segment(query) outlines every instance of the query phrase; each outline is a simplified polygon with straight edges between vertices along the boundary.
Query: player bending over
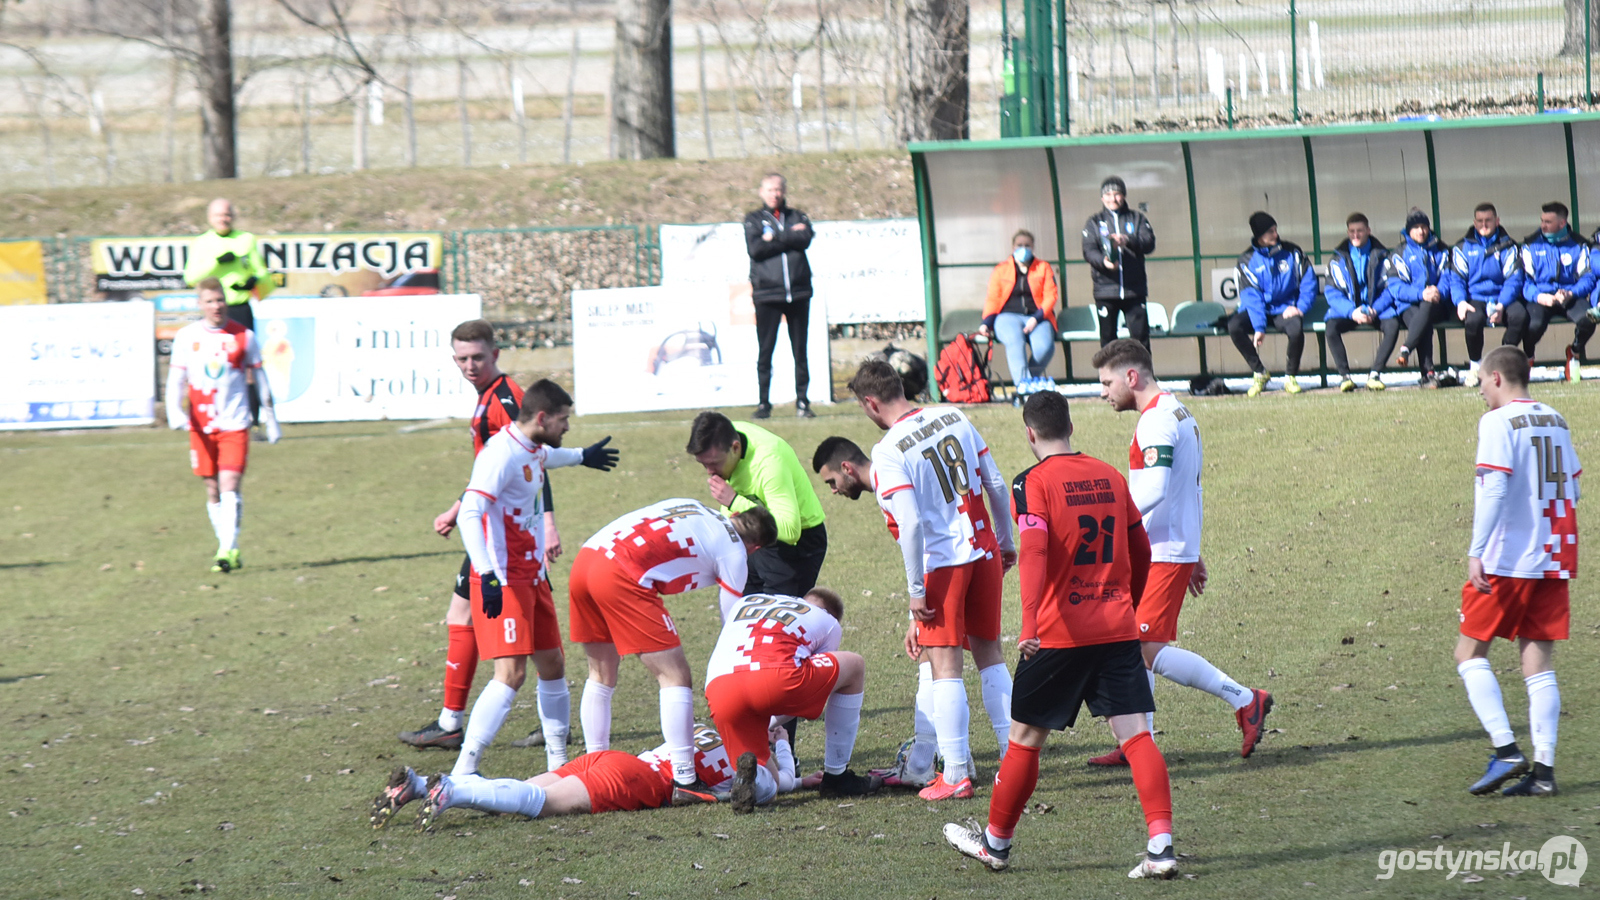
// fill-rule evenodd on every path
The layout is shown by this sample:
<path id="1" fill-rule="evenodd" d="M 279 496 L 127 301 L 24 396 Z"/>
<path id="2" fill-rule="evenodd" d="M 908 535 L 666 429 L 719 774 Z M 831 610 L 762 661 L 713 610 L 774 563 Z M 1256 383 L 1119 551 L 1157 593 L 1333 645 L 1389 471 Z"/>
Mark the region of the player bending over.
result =
<path id="1" fill-rule="evenodd" d="M 1569 581 L 1576 575 L 1578 559 L 1577 504 L 1581 467 L 1566 420 L 1554 409 L 1528 396 L 1529 361 L 1520 348 L 1502 345 L 1488 352 L 1480 367 L 1479 391 L 1490 410 L 1479 419 L 1473 533 L 1460 609 L 1460 635 L 1454 654 L 1471 705 L 1495 747 L 1484 775 L 1468 789 L 1474 794 L 1489 794 L 1514 777 L 1527 775 L 1501 792 L 1507 796 L 1545 796 L 1557 794 L 1553 768 L 1561 703 L 1552 661 L 1553 641 L 1569 639 Z M 1517 641 L 1528 696 L 1533 768 L 1517 746 L 1503 703 L 1500 686 L 1487 657 L 1495 637 Z"/>
<path id="2" fill-rule="evenodd" d="M 565 763 L 571 706 L 567 698 L 559 622 L 545 577 L 541 498 L 546 468 L 580 465 L 607 471 L 616 465 L 618 451 L 606 447 L 609 437 L 583 449 L 564 449 L 560 444 L 570 425 L 572 399 L 565 389 L 544 378 L 526 388 L 517 420 L 493 436 L 476 459 L 459 516 L 461 539 L 472 562 L 471 599 L 477 608 L 471 618 L 480 656 L 494 660 L 494 678 L 480 693 L 468 720 L 453 775 L 476 773 L 482 753 L 500 729 L 524 680 L 530 655 L 542 684 L 559 682 L 561 688 L 553 699 L 540 690 L 539 710 L 545 734 L 547 761 L 552 769 Z"/>
<path id="3" fill-rule="evenodd" d="M 1108 464 L 1072 450 L 1073 429 L 1066 400 L 1059 393 L 1045 392 L 1031 396 L 1023 409 L 1026 438 L 1038 464 L 1017 476 L 1012 487 L 1021 540 L 1019 567 L 1022 598 L 1021 658 L 1015 674 L 1010 745 L 993 787 L 987 827 L 979 832 L 957 824 L 946 824 L 943 835 L 953 848 L 995 870 L 1007 869 L 1014 830 L 1038 782 L 1040 752 L 1050 731 L 1071 728 L 1083 703 L 1093 715 L 1106 717 L 1128 760 L 1148 828 L 1145 857 L 1128 877 L 1172 878 L 1178 870 L 1172 843 L 1172 805 L 1168 768 L 1148 729 L 1146 714 L 1155 710 L 1142 660 L 1134 609 L 1147 582 L 1151 546 L 1124 478 Z"/>
<path id="4" fill-rule="evenodd" d="M 1135 613 L 1144 661 L 1153 690 L 1156 675 L 1213 695 L 1231 704 L 1243 737 L 1241 756 L 1249 757 L 1264 733 L 1264 721 L 1274 702 L 1270 694 L 1242 686 L 1198 654 L 1169 644 L 1177 638 L 1177 622 L 1186 591 L 1200 597 L 1207 583 L 1207 572 L 1200 551 L 1203 511 L 1201 475 L 1204 469 L 1203 450 L 1194 417 L 1174 395 L 1159 388 L 1148 349 L 1136 341 L 1121 339 L 1102 347 L 1093 358 L 1102 388 L 1102 397 L 1117 411 L 1139 410 L 1140 414 L 1129 452 L 1128 484 L 1152 546 L 1150 576 Z M 1089 760 L 1090 765 L 1125 766 L 1128 762 L 1119 748 Z M 1153 713 L 1148 724 L 1154 733 Z"/>
<path id="5" fill-rule="evenodd" d="M 610 749 L 611 703 L 616 686 L 621 655 L 636 655 L 658 682 L 661 726 L 674 773 L 673 805 L 716 801 L 713 793 L 695 774 L 692 739 L 694 707 L 691 672 L 673 620 L 661 597 L 717 585 L 724 618 L 743 590 L 748 554 L 777 540 L 775 520 L 763 507 L 753 507 L 727 517 L 697 501 L 676 497 L 621 516 L 593 535 L 577 553 L 569 578 L 571 640 L 583 644 L 589 671 L 579 709 L 588 753 Z"/>
<path id="6" fill-rule="evenodd" d="M 198 284 L 198 301 L 203 319 L 182 327 L 174 337 L 165 396 L 168 421 L 173 430 L 189 430 L 191 468 L 205 483 L 208 515 L 219 545 L 210 571 L 226 573 L 243 567 L 237 542 L 242 520 L 241 482 L 244 475 L 250 440 L 251 414 L 247 375 L 256 373 L 263 422 L 269 443 L 276 443 L 281 436 L 261 358 L 260 345 L 253 331 L 229 319 L 224 291 L 217 278 L 206 278 Z"/>
<path id="7" fill-rule="evenodd" d="M 883 783 L 877 776 L 861 776 L 848 769 L 857 736 L 862 706 L 865 670 L 861 655 L 839 650 L 843 603 L 837 592 L 818 587 L 801 598 L 760 593 L 741 598 L 725 613 L 723 628 L 709 661 L 706 677 L 706 697 L 713 718 L 731 753 L 740 759 L 749 752 L 761 764 L 767 761 L 773 724 L 791 718 L 824 719 L 825 742 L 823 775 L 818 788 L 824 796 L 857 796 L 875 792 Z M 736 792 L 733 798 L 735 812 L 750 812 L 750 801 Z M 759 790 L 768 790 L 760 769 L 757 774 Z"/>

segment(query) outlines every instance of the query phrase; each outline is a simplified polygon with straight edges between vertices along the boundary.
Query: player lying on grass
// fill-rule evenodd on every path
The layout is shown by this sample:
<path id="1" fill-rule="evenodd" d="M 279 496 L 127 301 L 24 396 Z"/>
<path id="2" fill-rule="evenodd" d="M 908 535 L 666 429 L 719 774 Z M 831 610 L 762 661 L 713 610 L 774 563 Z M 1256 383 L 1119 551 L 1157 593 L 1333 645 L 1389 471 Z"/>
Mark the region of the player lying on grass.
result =
<path id="1" fill-rule="evenodd" d="M 394 770 L 384 791 L 374 799 L 370 820 L 375 829 L 385 827 L 402 807 L 414 800 L 425 799 L 417 826 L 430 827 L 446 809 L 459 808 L 540 818 L 553 816 L 656 808 L 669 805 L 673 794 L 673 765 L 665 744 L 637 756 L 610 750 L 587 753 L 560 768 L 526 780 L 485 778 L 479 775 L 454 776 L 441 773 L 425 779 L 408 766 Z M 769 730 L 774 746 L 763 768 L 752 751 L 739 755 L 737 768 L 730 763 L 729 752 L 717 731 L 697 722 L 694 733 L 695 761 L 698 778 L 716 791 L 728 794 L 737 807 L 770 803 L 777 794 L 797 788 L 793 752 L 781 727 Z"/>

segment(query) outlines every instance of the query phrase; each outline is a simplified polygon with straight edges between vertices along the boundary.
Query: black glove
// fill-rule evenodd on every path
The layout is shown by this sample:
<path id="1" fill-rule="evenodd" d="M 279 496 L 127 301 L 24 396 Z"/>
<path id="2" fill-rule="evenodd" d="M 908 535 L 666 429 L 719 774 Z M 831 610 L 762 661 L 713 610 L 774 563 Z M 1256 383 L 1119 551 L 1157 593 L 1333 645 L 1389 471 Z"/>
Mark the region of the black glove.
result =
<path id="1" fill-rule="evenodd" d="M 608 436 L 588 447 L 582 451 L 582 465 L 603 471 L 608 471 L 616 466 L 619 458 L 619 451 L 605 446 L 612 438 Z"/>
<path id="2" fill-rule="evenodd" d="M 217 258 L 217 262 L 220 264 L 228 264 L 234 262 L 237 258 L 236 254 L 230 251 L 220 254 Z"/>
<path id="3" fill-rule="evenodd" d="M 244 291 L 250 291 L 257 285 L 258 281 L 257 277 L 252 275 L 239 285 L 237 289 Z"/>
<path id="4" fill-rule="evenodd" d="M 500 617 L 502 610 L 503 588 L 497 576 L 492 572 L 481 577 L 482 609 L 485 617 L 491 620 Z"/>

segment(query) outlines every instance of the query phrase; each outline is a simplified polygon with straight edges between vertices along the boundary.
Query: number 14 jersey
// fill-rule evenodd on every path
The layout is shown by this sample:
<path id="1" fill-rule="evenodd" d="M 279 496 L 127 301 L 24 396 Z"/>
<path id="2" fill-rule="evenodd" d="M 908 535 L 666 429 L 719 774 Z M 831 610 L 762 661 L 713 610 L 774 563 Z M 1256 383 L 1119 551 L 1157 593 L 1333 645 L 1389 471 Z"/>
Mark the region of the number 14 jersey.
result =
<path id="1" fill-rule="evenodd" d="M 1510 477 L 1498 522 L 1490 534 L 1481 558 L 1486 574 L 1529 579 L 1570 579 L 1576 574 L 1578 550 L 1575 505 L 1579 497 L 1578 478 L 1582 470 L 1565 419 L 1551 407 L 1530 399 L 1517 399 L 1485 414 L 1480 418 L 1476 468 L 1506 473 Z"/>

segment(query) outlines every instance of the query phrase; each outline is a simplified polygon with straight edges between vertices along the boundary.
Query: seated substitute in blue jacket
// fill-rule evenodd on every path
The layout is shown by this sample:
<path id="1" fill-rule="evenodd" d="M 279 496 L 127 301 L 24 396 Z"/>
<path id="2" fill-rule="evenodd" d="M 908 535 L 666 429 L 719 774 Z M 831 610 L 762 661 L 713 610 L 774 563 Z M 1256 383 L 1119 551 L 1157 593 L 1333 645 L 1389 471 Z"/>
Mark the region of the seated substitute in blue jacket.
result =
<path id="1" fill-rule="evenodd" d="M 1421 377 L 1420 386 L 1433 389 L 1439 386 L 1434 369 L 1434 328 L 1453 315 L 1447 293 L 1448 251 L 1433 233 L 1428 216 L 1414 206 L 1408 214 L 1402 234 L 1402 242 L 1390 255 L 1386 263 L 1386 289 L 1408 329 L 1407 337 L 1396 362 L 1403 367 L 1409 366 L 1414 356 Z"/>
<path id="2" fill-rule="evenodd" d="M 1256 397 L 1266 388 L 1268 374 L 1257 352 L 1270 325 L 1288 336 L 1284 390 L 1292 395 L 1301 391 L 1297 376 L 1305 342 L 1305 316 L 1315 299 L 1317 281 L 1309 258 L 1297 245 L 1280 240 L 1275 219 L 1263 210 L 1251 214 L 1252 247 L 1240 256 L 1237 266 L 1239 301 L 1237 310 L 1228 323 L 1228 330 L 1233 343 L 1254 373 L 1253 383 L 1247 391 L 1247 396 Z"/>
<path id="3" fill-rule="evenodd" d="M 1396 345 L 1401 321 L 1384 289 L 1384 265 L 1388 251 L 1371 233 L 1369 220 L 1363 213 L 1354 212 L 1347 219 L 1347 239 L 1338 245 L 1328 265 L 1324 296 L 1328 304 L 1325 325 L 1327 343 L 1340 376 L 1340 392 L 1355 391 L 1356 384 L 1351 376 L 1343 334 L 1362 326 L 1372 326 L 1383 335 L 1365 386 L 1371 390 L 1383 390 L 1385 386 L 1380 375 Z"/>
<path id="4" fill-rule="evenodd" d="M 1519 247 L 1500 224 L 1495 206 L 1486 202 L 1475 207 L 1473 225 L 1450 252 L 1449 293 L 1458 317 L 1464 324 L 1469 367 L 1464 384 L 1476 387 L 1484 343 L 1484 329 L 1490 325 L 1503 325 L 1505 329 L 1502 345 L 1518 346 L 1527 327 L 1527 308 L 1521 297 L 1522 275 Z"/>
<path id="5" fill-rule="evenodd" d="M 1590 244 L 1572 232 L 1568 222 L 1569 209 L 1558 201 L 1541 206 L 1540 230 L 1525 239 L 1521 254 L 1523 277 L 1522 296 L 1527 305 L 1528 323 L 1523 339 L 1525 353 L 1532 361 L 1535 348 L 1551 321 L 1564 317 L 1576 325 L 1575 340 L 1566 348 L 1567 378 L 1575 381 L 1579 370 L 1576 363 L 1584 359 L 1585 344 L 1596 328 L 1586 313 L 1591 308 L 1589 299 L 1596 287 L 1596 276 L 1590 264 Z"/>

